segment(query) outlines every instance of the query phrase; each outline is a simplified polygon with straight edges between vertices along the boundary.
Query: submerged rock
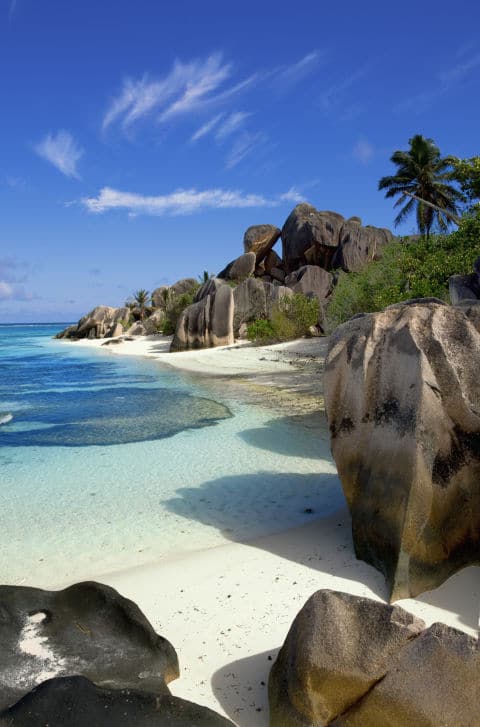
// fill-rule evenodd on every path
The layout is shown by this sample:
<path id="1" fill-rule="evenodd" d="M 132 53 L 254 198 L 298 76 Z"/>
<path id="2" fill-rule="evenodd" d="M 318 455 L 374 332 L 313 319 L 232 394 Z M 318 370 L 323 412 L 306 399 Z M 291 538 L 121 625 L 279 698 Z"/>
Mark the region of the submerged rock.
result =
<path id="1" fill-rule="evenodd" d="M 391 600 L 410 597 L 437 587 L 451 575 L 465 566 L 480 563 L 480 387 L 477 365 L 480 359 L 480 334 L 460 309 L 425 299 L 392 306 L 379 313 L 357 316 L 335 330 L 331 337 L 325 368 L 325 398 L 332 450 L 352 517 L 353 539 L 357 556 L 385 574 Z"/>
<path id="2" fill-rule="evenodd" d="M 443 624 L 436 624 L 425 630 L 422 621 L 399 607 L 336 591 L 322 590 L 312 595 L 295 619 L 269 675 L 270 727 L 307 727 L 326 725 L 341 727 L 441 727 L 456 727 L 460 725 L 474 725 L 478 716 L 478 696 L 479 652 L 474 638 Z"/>
<path id="3" fill-rule="evenodd" d="M 45 725 L 56 727 L 233 727 L 233 723 L 207 708 L 173 696 L 168 693 L 149 693 L 142 690 L 101 688 L 81 676 L 71 676 L 64 678 L 56 678 L 45 681 L 14 705 L 0 714 L 0 726 L 11 727 L 38 727 Z"/>
<path id="4" fill-rule="evenodd" d="M 60 591 L 51 591 L 19 586 L 0 586 L 0 710 L 8 708 L 40 683 L 51 677 L 76 675 L 80 674 L 100 686 L 119 689 L 132 688 L 163 694 L 168 692 L 166 684 L 179 676 L 178 658 L 172 645 L 155 631 L 135 603 L 123 597 L 112 588 L 95 582 L 83 582 Z"/>
<path id="5" fill-rule="evenodd" d="M 0 412 L 0 425 L 6 424 L 7 423 L 13 420 L 13 415 L 10 413 L 4 413 Z"/>

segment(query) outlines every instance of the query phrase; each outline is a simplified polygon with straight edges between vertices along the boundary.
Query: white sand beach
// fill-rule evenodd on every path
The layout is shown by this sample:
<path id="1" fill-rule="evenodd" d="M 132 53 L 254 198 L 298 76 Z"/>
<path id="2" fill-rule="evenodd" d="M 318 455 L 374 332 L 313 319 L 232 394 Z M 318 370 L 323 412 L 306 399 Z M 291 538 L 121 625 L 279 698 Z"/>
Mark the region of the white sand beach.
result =
<path id="1" fill-rule="evenodd" d="M 180 658 L 181 678 L 170 685 L 174 694 L 210 707 L 228 716 L 240 727 L 265 727 L 268 723 L 267 687 L 269 670 L 295 616 L 312 593 L 324 587 L 384 601 L 386 590 L 383 577 L 373 568 L 355 558 L 347 507 L 333 515 L 314 520 L 309 524 L 245 543 L 227 542 L 220 546 L 163 560 L 153 564 L 108 574 L 96 579 L 112 586 L 136 602 L 159 632 L 173 643 Z M 293 412 L 303 410 L 322 418 L 323 397 L 320 371 L 327 344 L 326 339 L 312 339 L 259 348 L 243 344 L 216 349 L 168 354 L 169 339 L 156 336 L 108 346 L 102 349 L 108 355 L 148 356 L 190 374 L 213 376 L 244 388 L 258 399 Z M 458 573 L 436 590 L 398 604 L 422 618 L 428 626 L 438 620 L 471 634 L 477 634 L 480 596 L 480 568 L 470 567 Z M 103 341 L 84 341 L 72 345 L 100 346 Z"/>

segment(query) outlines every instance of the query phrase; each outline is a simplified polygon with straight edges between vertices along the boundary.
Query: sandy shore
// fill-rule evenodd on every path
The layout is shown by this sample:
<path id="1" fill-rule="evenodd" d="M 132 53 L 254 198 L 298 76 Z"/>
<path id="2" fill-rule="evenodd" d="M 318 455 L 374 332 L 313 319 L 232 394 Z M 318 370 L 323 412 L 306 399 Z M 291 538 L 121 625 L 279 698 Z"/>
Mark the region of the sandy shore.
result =
<path id="1" fill-rule="evenodd" d="M 355 559 L 348 513 L 345 509 L 328 518 L 313 520 L 311 524 L 245 543 L 232 543 L 96 579 L 114 587 L 137 603 L 158 631 L 173 643 L 179 655 L 182 678 L 170 685 L 174 694 L 208 706 L 228 716 L 240 727 L 265 727 L 268 723 L 267 683 L 269 670 L 295 616 L 309 596 L 318 589 L 331 588 L 384 601 L 386 592 L 383 577 L 368 565 Z M 255 399 L 293 412 L 311 410 L 321 417 L 323 404 L 321 373 L 327 343 L 325 339 L 313 339 L 260 348 L 243 345 L 201 351 L 167 354 L 169 341 L 161 337 L 149 337 L 103 348 L 112 355 L 147 356 L 195 376 L 213 377 L 212 381 L 240 387 Z M 480 593 L 480 568 L 470 567 L 455 575 L 440 588 L 416 598 L 398 602 L 401 606 L 421 617 L 428 625 L 438 620 L 472 634 L 477 634 Z M 99 340 L 74 345 L 100 346 Z"/>

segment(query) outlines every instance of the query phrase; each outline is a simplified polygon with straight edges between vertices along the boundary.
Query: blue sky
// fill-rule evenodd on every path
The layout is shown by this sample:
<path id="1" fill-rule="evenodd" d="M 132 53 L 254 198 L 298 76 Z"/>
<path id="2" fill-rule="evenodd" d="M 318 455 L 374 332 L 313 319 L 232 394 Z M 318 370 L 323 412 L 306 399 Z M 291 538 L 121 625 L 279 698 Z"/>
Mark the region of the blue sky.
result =
<path id="1" fill-rule="evenodd" d="M 243 232 L 250 224 L 271 223 L 281 226 L 297 201 L 307 200 L 319 208 L 362 217 L 366 224 L 393 226 L 393 204 L 377 191 L 378 178 L 393 171 L 389 158 L 394 149 L 405 148 L 415 132 L 434 138 L 443 153 L 467 157 L 478 153 L 478 121 L 480 109 L 480 7 L 461 0 L 450 7 L 434 2 L 308 2 L 231 1 L 85 0 L 0 0 L 0 86 L 2 102 L 0 149 L 0 321 L 72 321 L 96 304 L 120 305 L 135 288 L 149 288 L 207 271 L 216 272 L 242 251 Z M 414 231 L 413 218 L 399 232 Z"/>

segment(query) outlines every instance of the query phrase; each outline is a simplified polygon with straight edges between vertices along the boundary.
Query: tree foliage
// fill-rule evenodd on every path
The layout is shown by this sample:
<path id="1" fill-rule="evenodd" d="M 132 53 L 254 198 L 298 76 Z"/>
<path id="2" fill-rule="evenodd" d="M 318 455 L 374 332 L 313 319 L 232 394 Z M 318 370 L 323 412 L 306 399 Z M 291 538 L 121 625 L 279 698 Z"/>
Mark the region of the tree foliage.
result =
<path id="1" fill-rule="evenodd" d="M 458 216 L 458 205 L 463 195 L 451 184 L 452 172 L 450 158 L 442 158 L 440 151 L 432 139 L 428 139 L 420 135 L 416 135 L 409 140 L 409 149 L 405 151 L 398 150 L 393 153 L 391 160 L 397 167 L 397 174 L 381 178 L 378 185 L 379 190 L 386 190 L 386 198 L 399 197 L 393 206 L 401 208 L 394 221 L 396 226 L 404 221 L 412 212 L 416 212 L 417 223 L 419 232 L 428 237 L 434 224 L 442 231 L 446 230 L 451 223 L 451 217 L 447 214 Z M 419 198 L 434 205 L 440 209 L 435 209 L 410 196 L 412 194 Z"/>
<path id="2" fill-rule="evenodd" d="M 133 294 L 133 299 L 134 303 L 138 306 L 140 313 L 140 319 L 143 320 L 145 315 L 145 310 L 150 300 L 150 293 L 144 289 L 140 289 Z"/>
<path id="3" fill-rule="evenodd" d="M 455 157 L 449 157 L 449 162 L 453 168 L 451 175 L 452 179 L 458 182 L 467 201 L 471 204 L 480 199 L 480 156 L 475 156 L 468 159 L 462 159 Z"/>
<path id="4" fill-rule="evenodd" d="M 302 294 L 295 294 L 291 296 L 282 298 L 273 308 L 269 320 L 262 319 L 253 322 L 247 328 L 247 339 L 264 343 L 297 339 L 309 333 L 309 328 L 317 323 L 319 315 L 319 300 L 315 297 L 307 297 Z"/>

